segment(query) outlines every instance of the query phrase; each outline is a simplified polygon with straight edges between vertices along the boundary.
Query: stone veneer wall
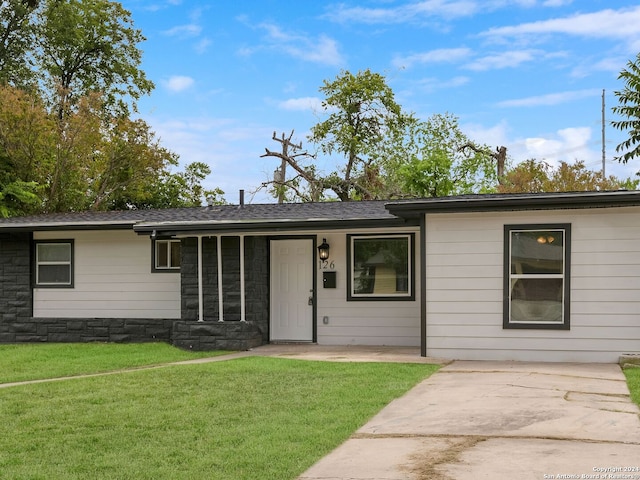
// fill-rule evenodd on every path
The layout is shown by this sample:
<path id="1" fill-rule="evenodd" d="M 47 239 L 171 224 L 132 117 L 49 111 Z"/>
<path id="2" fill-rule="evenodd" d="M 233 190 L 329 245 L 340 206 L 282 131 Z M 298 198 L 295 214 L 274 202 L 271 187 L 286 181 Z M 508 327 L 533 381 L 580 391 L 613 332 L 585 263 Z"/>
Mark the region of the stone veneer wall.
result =
<path id="1" fill-rule="evenodd" d="M 26 341 L 32 330 L 32 298 L 30 256 L 31 252 L 31 233 L 17 233 L 13 234 L 1 233 L 0 238 L 0 342 L 5 343 L 20 341 Z"/>
<path id="2" fill-rule="evenodd" d="M 15 329 L 15 337 L 9 341 L 17 343 L 30 342 L 57 342 L 62 343 L 77 342 L 105 342 L 128 343 L 162 341 L 169 342 L 174 320 L 167 319 L 113 318 L 32 318 L 30 321 L 17 325 Z"/>
<path id="3" fill-rule="evenodd" d="M 173 326 L 171 343 L 175 346 L 183 349 L 200 351 L 221 350 L 248 350 L 263 344 L 262 334 L 253 322 L 242 322 L 238 321 L 224 322 L 213 322 L 207 321 L 203 322 L 191 321 L 174 321 Z"/>
<path id="4" fill-rule="evenodd" d="M 223 238 L 224 304 L 225 323 L 218 322 L 217 280 L 217 258 L 215 238 L 203 239 L 204 254 L 205 322 L 197 322 L 198 302 L 197 269 L 197 239 L 184 239 L 182 245 L 182 320 L 146 318 L 34 318 L 31 276 L 31 255 L 32 235 L 28 233 L 1 233 L 0 238 L 0 343 L 49 342 L 135 342 L 166 341 L 186 349 L 209 350 L 218 349 L 245 350 L 268 342 L 268 242 L 266 237 L 245 237 L 245 252 L 246 322 L 240 322 L 239 237 Z"/>
<path id="5" fill-rule="evenodd" d="M 268 261 L 268 239 L 263 237 L 246 236 L 245 241 L 245 309 L 246 322 L 240 322 L 240 286 L 239 237 L 222 237 L 223 294 L 223 322 L 219 322 L 217 259 L 217 244 L 215 238 L 203 238 L 203 304 L 204 322 L 197 322 L 198 310 L 197 238 L 187 238 L 182 241 L 181 285 L 182 291 L 182 321 L 173 323 L 172 343 L 182 348 L 203 350 L 218 349 L 245 350 L 268 342 L 269 306 Z"/>
<path id="6" fill-rule="evenodd" d="M 0 238 L 0 343 L 53 342 L 131 342 L 170 341 L 173 320 L 163 319 L 59 318 L 33 318 L 33 299 L 31 279 L 31 255 L 32 235 L 28 233 L 1 233 Z"/>

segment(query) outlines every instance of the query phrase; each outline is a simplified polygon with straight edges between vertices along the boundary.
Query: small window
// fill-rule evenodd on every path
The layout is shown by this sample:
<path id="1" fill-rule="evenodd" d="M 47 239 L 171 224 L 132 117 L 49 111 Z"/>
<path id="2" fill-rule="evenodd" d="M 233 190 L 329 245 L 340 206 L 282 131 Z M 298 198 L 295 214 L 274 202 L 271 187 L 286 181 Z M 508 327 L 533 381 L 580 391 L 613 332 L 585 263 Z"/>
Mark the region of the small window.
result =
<path id="1" fill-rule="evenodd" d="M 348 300 L 415 300 L 414 281 L 414 234 L 404 234 L 402 235 L 387 235 L 365 236 L 348 235 Z"/>
<path id="2" fill-rule="evenodd" d="M 154 240 L 154 271 L 174 271 L 180 269 L 181 248 L 181 244 L 180 240 Z"/>
<path id="3" fill-rule="evenodd" d="M 69 240 L 35 242 L 35 286 L 40 287 L 73 287 L 73 241 Z"/>
<path id="4" fill-rule="evenodd" d="M 531 226 L 505 226 L 505 270 L 504 283 L 505 295 L 503 328 L 514 328 L 569 329 L 569 257 L 570 225 L 535 225 Z"/>

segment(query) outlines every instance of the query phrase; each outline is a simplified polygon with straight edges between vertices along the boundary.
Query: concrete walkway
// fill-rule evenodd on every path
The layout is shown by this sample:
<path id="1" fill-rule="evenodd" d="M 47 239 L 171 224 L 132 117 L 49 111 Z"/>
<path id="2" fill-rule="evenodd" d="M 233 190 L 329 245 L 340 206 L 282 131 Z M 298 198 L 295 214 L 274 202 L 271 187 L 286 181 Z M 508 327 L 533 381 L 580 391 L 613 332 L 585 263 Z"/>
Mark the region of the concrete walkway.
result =
<path id="1" fill-rule="evenodd" d="M 630 400 L 624 376 L 616 364 L 573 364 L 457 361 L 448 365 L 385 408 L 343 444 L 303 474 L 300 480 L 468 479 L 559 479 L 563 478 L 640 479 L 640 410 Z"/>

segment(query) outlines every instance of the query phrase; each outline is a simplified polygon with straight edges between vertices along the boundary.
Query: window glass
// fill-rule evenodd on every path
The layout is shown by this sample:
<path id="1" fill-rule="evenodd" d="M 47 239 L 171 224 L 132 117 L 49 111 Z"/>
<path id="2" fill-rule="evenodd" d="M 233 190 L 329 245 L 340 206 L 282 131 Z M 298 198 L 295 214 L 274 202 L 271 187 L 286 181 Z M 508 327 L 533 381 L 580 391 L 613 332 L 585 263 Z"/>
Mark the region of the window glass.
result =
<path id="1" fill-rule="evenodd" d="M 180 246 L 181 246 L 179 241 L 174 241 L 169 244 L 171 251 L 171 266 L 174 267 L 180 267 L 180 257 L 181 253 Z"/>
<path id="2" fill-rule="evenodd" d="M 163 270 L 170 269 L 178 270 L 180 266 L 180 255 L 181 257 L 180 248 L 180 240 L 155 240 L 155 269 Z"/>
<path id="3" fill-rule="evenodd" d="M 505 284 L 507 290 L 504 327 L 523 326 L 530 326 L 534 328 L 544 328 L 544 326 L 568 327 L 568 291 L 566 238 L 569 226 L 563 228 L 531 229 L 512 227 L 507 227 L 508 235 L 507 271 L 508 279 Z"/>
<path id="4" fill-rule="evenodd" d="M 410 297 L 412 293 L 411 277 L 412 259 L 410 235 L 400 235 L 402 236 L 351 237 L 350 248 L 351 265 L 350 272 L 350 298 L 365 297 Z"/>
<path id="5" fill-rule="evenodd" d="M 562 307 L 563 303 L 563 283 L 562 279 L 519 278 L 521 279 L 512 279 L 511 300 L 511 322 L 563 322 L 563 317 Z"/>
<path id="6" fill-rule="evenodd" d="M 169 266 L 168 259 L 168 249 L 169 243 L 164 241 L 156 241 L 156 268 L 166 268 Z"/>
<path id="7" fill-rule="evenodd" d="M 70 275 L 70 269 L 68 265 L 39 265 L 38 272 L 38 284 L 70 284 L 71 280 Z"/>
<path id="8" fill-rule="evenodd" d="M 562 231 L 513 231 L 511 241 L 511 274 L 562 274 L 563 270 L 564 236 Z"/>
<path id="9" fill-rule="evenodd" d="M 59 286 L 68 287 L 72 285 L 72 242 L 43 242 L 36 244 L 35 248 L 36 252 L 35 267 L 35 284 L 38 286 L 49 286 L 54 287 Z"/>
<path id="10" fill-rule="evenodd" d="M 41 243 L 37 245 L 38 257 L 39 262 L 70 262 L 71 250 L 70 245 L 66 243 Z"/>

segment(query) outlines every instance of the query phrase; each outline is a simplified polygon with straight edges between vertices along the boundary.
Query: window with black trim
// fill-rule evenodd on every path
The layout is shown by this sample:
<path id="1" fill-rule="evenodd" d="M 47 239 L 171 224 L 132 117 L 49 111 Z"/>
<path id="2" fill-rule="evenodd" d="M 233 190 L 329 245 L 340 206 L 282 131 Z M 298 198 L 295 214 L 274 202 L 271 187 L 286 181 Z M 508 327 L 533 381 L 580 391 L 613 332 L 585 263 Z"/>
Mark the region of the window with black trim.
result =
<path id="1" fill-rule="evenodd" d="M 347 289 L 347 300 L 415 300 L 414 274 L 414 260 L 415 240 L 414 234 L 390 234 L 388 235 L 347 235 L 348 249 L 347 247 L 348 266 Z"/>
<path id="2" fill-rule="evenodd" d="M 153 271 L 179 271 L 181 260 L 181 244 L 180 240 L 172 239 L 158 239 L 153 241 Z"/>
<path id="3" fill-rule="evenodd" d="M 37 287 L 60 288 L 73 288 L 73 240 L 49 240 L 47 241 L 36 241 L 34 244 L 34 254 L 35 258 L 34 265 L 34 283 Z"/>
<path id="4" fill-rule="evenodd" d="M 503 328 L 569 329 L 570 323 L 570 224 L 545 224 L 543 225 L 505 225 L 504 298 L 504 309 Z"/>

